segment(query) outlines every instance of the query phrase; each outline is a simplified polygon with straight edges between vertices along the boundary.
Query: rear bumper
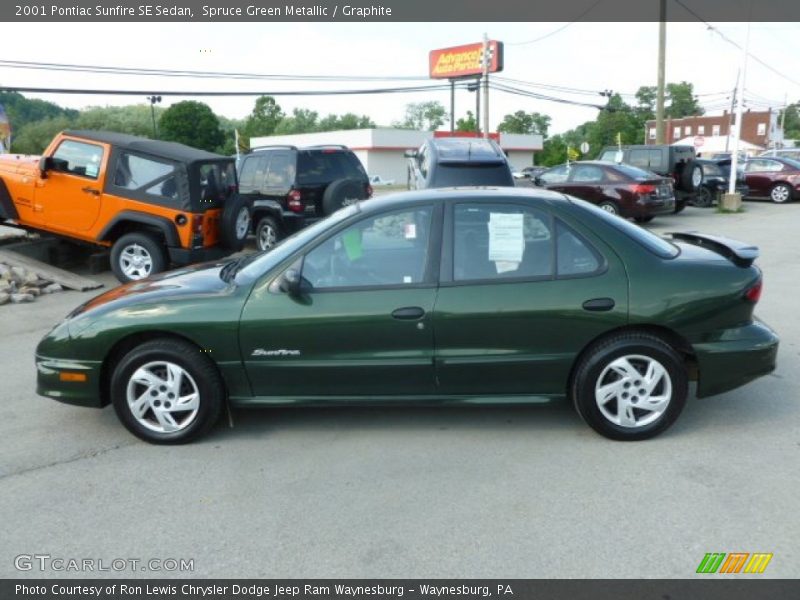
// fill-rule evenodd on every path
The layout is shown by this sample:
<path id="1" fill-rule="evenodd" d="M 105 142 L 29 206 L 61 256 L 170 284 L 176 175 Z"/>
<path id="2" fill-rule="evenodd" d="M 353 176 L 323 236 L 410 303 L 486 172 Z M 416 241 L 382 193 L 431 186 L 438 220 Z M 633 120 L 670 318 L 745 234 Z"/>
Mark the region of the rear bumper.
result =
<path id="1" fill-rule="evenodd" d="M 634 207 L 632 216 L 638 217 L 642 217 L 666 214 L 672 214 L 675 210 L 677 200 L 673 197 L 661 199 L 656 200 L 652 199 L 641 199 L 637 201 Z"/>
<path id="2" fill-rule="evenodd" d="M 765 324 L 755 320 L 752 324 L 739 328 L 723 331 L 713 341 L 693 344 L 698 363 L 699 375 L 697 397 L 704 397 L 718 394 L 734 389 L 775 370 L 779 340 L 778 335 Z"/>
<path id="3" fill-rule="evenodd" d="M 72 360 L 53 358 L 36 354 L 35 358 L 37 371 L 37 394 L 73 405 L 99 408 L 103 406 L 100 391 L 100 374 L 102 363 L 98 361 Z M 86 374 L 86 381 L 78 382 L 72 381 L 66 382 L 61 380 L 59 375 L 63 372 Z"/>
<path id="4" fill-rule="evenodd" d="M 231 252 L 219 246 L 204 248 L 195 248 L 191 249 L 170 247 L 168 249 L 170 262 L 177 265 L 184 265 L 217 260 L 231 253 Z"/>

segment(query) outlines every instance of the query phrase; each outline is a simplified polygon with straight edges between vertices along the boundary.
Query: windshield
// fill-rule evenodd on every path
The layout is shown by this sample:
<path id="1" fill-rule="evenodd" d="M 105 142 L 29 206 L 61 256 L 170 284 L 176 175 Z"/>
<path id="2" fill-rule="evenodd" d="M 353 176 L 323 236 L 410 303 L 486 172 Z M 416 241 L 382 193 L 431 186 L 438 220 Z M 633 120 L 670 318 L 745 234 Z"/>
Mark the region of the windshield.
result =
<path id="1" fill-rule="evenodd" d="M 479 186 L 514 186 L 509 167 L 504 163 L 485 164 L 467 163 L 461 164 L 439 163 L 433 183 L 432 187 Z"/>
<path id="2" fill-rule="evenodd" d="M 236 275 L 238 281 L 242 279 L 252 280 L 259 277 L 290 256 L 325 231 L 360 211 L 357 203 L 339 210 L 328 217 L 319 221 L 287 238 L 271 249 L 245 257 L 239 264 L 239 269 Z"/>
<path id="3" fill-rule="evenodd" d="M 619 216 L 609 213 L 586 201 L 571 197 L 570 200 L 577 206 L 591 213 L 598 218 L 634 240 L 651 252 L 662 258 L 673 258 L 679 254 L 679 250 L 675 245 L 645 229 Z"/>

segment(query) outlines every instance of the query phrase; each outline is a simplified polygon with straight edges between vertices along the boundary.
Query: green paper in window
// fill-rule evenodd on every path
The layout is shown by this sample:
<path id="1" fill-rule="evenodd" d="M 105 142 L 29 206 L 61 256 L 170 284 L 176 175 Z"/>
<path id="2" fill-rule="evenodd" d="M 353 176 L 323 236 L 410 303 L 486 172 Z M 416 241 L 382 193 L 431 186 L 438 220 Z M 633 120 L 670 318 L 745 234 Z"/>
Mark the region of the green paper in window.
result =
<path id="1" fill-rule="evenodd" d="M 351 229 L 343 234 L 343 242 L 348 259 L 352 262 L 360 258 L 363 254 L 361 232 L 356 229 Z"/>

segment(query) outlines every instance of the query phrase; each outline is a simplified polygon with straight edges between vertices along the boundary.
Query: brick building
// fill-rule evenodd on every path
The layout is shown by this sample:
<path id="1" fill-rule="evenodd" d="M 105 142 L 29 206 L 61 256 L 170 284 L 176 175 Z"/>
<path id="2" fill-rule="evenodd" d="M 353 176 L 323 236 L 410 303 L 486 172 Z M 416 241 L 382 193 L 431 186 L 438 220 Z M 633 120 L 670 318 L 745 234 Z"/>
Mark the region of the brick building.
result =
<path id="1" fill-rule="evenodd" d="M 727 110 L 721 115 L 711 116 L 707 115 L 686 117 L 677 119 L 666 119 L 665 128 L 666 143 L 674 143 L 684 138 L 692 136 L 726 136 L 733 133 L 735 114 L 731 115 Z M 780 127 L 777 110 L 757 111 L 748 110 L 743 113 L 741 139 L 748 142 L 765 148 L 780 147 L 783 141 L 783 133 Z M 656 120 L 649 120 L 646 125 L 646 144 L 656 144 Z"/>

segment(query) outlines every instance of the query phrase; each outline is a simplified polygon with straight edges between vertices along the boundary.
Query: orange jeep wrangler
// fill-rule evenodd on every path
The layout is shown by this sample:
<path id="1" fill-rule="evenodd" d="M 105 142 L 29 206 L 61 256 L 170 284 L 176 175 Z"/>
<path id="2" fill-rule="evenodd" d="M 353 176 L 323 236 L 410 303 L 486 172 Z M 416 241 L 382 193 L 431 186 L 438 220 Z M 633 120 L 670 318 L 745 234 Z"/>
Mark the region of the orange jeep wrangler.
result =
<path id="1" fill-rule="evenodd" d="M 0 222 L 111 248 L 111 268 L 121 282 L 138 280 L 166 269 L 171 263 L 179 265 L 215 259 L 242 249 L 249 231 L 252 209 L 250 201 L 239 196 L 234 159 L 179 144 L 108 132 L 90 131 L 66 131 L 56 136 L 42 157 L 0 154 Z"/>

